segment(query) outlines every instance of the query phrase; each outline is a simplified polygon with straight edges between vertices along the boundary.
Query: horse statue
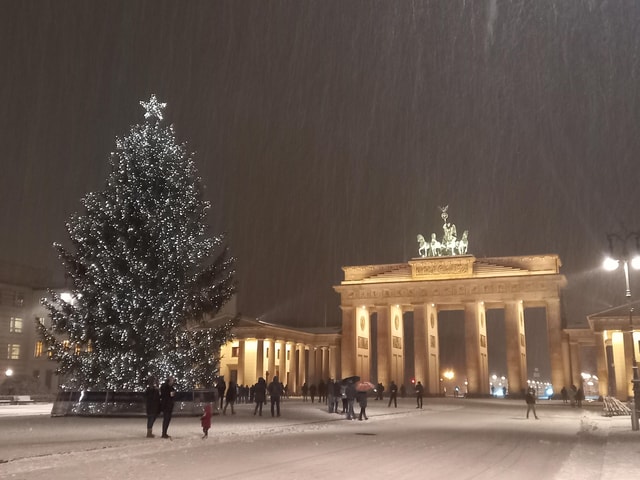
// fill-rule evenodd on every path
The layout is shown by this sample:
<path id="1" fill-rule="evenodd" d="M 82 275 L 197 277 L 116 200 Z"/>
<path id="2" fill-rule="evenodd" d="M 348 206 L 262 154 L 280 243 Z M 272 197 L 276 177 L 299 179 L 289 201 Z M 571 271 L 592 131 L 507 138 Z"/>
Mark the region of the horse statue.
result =
<path id="1" fill-rule="evenodd" d="M 423 258 L 427 256 L 428 250 L 428 245 L 424 237 L 420 234 L 418 234 L 417 237 L 417 241 L 419 245 L 418 252 L 419 256 Z"/>
<path id="2" fill-rule="evenodd" d="M 459 255 L 466 255 L 466 254 L 468 250 L 468 230 L 465 230 L 462 235 L 461 239 L 458 241 L 457 246 L 457 250 Z"/>

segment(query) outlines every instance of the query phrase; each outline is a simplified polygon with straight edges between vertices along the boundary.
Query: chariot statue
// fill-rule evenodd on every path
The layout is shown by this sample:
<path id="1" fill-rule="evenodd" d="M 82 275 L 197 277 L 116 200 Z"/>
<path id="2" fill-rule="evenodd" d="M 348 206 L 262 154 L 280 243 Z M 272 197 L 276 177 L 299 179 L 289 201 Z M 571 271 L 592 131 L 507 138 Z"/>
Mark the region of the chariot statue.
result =
<path id="1" fill-rule="evenodd" d="M 428 257 L 450 256 L 459 255 L 466 255 L 468 250 L 468 230 L 464 231 L 460 240 L 458 240 L 456 226 L 452 223 L 448 221 L 448 204 L 444 207 L 439 207 L 441 213 L 441 217 L 443 221 L 443 233 L 442 240 L 438 241 L 436 234 L 432 232 L 430 242 L 426 241 L 423 235 L 417 235 L 418 249 L 418 255 L 423 258 Z"/>

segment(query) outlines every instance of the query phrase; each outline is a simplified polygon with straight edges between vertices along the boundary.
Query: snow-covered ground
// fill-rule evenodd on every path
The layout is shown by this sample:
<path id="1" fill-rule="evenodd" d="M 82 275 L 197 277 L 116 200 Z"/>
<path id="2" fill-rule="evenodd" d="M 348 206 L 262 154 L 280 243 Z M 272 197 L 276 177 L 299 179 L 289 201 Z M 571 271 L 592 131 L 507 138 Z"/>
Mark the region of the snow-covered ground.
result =
<path id="1" fill-rule="evenodd" d="M 640 479 L 640 432 L 631 431 L 630 417 L 603 417 L 599 405 L 590 405 L 583 409 L 572 408 L 557 402 L 541 401 L 538 406 L 539 420 L 526 418 L 523 400 L 426 399 L 423 410 L 416 409 L 412 399 L 401 399 L 398 408 L 388 407 L 386 402 L 369 401 L 368 421 L 347 421 L 342 416 L 328 413 L 323 406 L 292 399 L 283 402 L 281 418 L 272 418 L 267 407 L 262 417 L 253 416 L 253 405 L 237 405 L 235 415 L 215 416 L 209 438 L 202 441 L 198 417 L 175 417 L 169 427 L 173 440 L 146 439 L 145 418 L 107 418 L 49 417 L 50 405 L 0 406 L 0 478 L 17 479 L 155 479 L 284 478 L 288 479 L 341 478 L 520 479 Z M 154 427 L 158 434 L 161 418 Z"/>

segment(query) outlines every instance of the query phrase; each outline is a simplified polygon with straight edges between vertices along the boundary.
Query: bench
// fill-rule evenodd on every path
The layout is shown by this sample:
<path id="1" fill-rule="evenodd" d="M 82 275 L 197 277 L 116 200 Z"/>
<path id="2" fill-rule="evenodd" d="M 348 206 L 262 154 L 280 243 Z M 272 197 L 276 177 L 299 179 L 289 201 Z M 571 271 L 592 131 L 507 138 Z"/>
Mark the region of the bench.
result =
<path id="1" fill-rule="evenodd" d="M 28 395 L 14 395 L 13 397 L 13 401 L 12 403 L 16 405 L 27 404 L 34 403 L 35 401 L 31 399 L 32 398 Z"/>

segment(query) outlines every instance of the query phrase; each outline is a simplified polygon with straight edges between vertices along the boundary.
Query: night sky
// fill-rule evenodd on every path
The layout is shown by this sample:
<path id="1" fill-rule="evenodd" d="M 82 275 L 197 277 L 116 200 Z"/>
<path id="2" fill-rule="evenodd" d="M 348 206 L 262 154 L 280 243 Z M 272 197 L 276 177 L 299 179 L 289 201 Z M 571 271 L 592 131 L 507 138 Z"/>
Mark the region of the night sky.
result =
<path id="1" fill-rule="evenodd" d="M 58 283 L 63 278 L 52 242 L 68 239 L 64 225 L 86 193 L 103 188 L 116 138 L 144 119 L 140 102 L 154 93 L 168 105 L 164 115 L 194 155 L 212 207 L 209 219 L 213 233 L 224 232 L 237 263 L 240 311 L 264 320 L 301 326 L 340 324 L 339 297 L 331 288 L 343 279 L 341 265 L 405 262 L 417 254 L 416 234 L 442 233 L 439 206 L 449 205 L 450 219 L 460 231 L 469 229 L 470 252 L 478 257 L 559 253 L 568 282 L 563 301 L 568 325 L 585 325 L 585 316 L 625 301 L 623 274 L 602 272 L 601 261 L 608 248 L 606 234 L 626 228 L 640 231 L 638 215 L 640 163 L 640 2 L 634 1 L 326 1 L 0 1 L 0 259 L 49 268 Z M 640 298 L 640 277 L 632 275 L 633 299 Z"/>

